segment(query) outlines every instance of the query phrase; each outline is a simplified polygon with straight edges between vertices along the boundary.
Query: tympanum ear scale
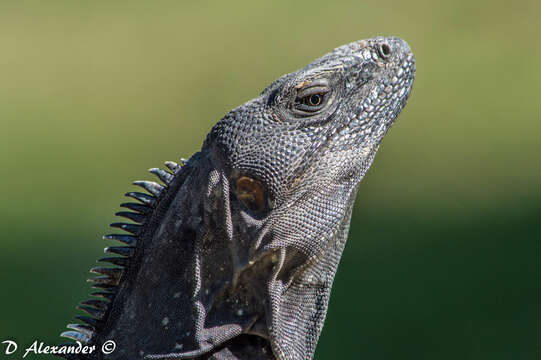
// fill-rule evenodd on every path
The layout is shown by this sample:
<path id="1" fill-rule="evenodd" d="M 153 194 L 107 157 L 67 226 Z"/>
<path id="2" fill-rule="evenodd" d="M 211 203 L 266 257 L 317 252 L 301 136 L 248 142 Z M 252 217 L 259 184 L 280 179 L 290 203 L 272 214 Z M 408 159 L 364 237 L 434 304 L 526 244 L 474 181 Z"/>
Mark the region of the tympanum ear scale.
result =
<path id="1" fill-rule="evenodd" d="M 242 176 L 236 181 L 235 188 L 235 192 L 238 199 L 249 209 L 253 211 L 259 211 L 263 210 L 265 203 L 265 195 L 263 185 L 257 180 L 247 176 Z"/>

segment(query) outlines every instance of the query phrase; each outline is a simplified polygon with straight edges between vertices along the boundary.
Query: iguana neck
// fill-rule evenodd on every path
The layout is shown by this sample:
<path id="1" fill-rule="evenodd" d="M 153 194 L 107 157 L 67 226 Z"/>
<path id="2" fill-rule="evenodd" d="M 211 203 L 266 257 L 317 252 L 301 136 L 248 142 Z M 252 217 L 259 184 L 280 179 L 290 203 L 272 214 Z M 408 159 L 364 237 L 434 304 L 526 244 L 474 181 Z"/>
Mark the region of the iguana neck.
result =
<path id="1" fill-rule="evenodd" d="M 234 351 L 237 359 L 262 358 L 273 358 L 268 343 L 262 337 L 245 335 L 238 337 L 242 332 L 249 333 L 264 313 L 265 291 L 243 291 L 241 283 L 235 277 L 240 260 L 232 243 L 232 225 L 229 201 L 229 183 L 224 173 L 216 168 L 216 162 L 208 149 L 194 155 L 194 159 L 176 173 L 174 178 L 163 191 L 137 236 L 137 245 L 134 253 L 120 280 L 116 294 L 101 328 L 92 338 L 91 343 L 100 344 L 108 340 L 114 340 L 117 345 L 115 352 L 108 359 L 141 359 L 145 356 L 173 353 L 201 354 L 195 358 L 225 358 L 221 355 Z M 241 302 L 251 302 L 251 311 L 230 302 L 220 301 L 225 298 L 234 298 Z M 262 272 L 270 272 L 271 263 L 262 263 Z"/>

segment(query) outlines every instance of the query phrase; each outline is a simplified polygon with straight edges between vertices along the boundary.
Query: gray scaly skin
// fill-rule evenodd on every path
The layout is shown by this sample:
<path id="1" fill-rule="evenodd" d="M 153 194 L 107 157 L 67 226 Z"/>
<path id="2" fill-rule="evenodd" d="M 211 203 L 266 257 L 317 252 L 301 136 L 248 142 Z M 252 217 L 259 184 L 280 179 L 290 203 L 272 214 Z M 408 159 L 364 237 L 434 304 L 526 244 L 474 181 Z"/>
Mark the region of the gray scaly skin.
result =
<path id="1" fill-rule="evenodd" d="M 260 96 L 231 111 L 212 128 L 201 149 L 184 164 L 166 163 L 170 171 L 151 169 L 164 183 L 136 182 L 151 194 L 127 193 L 139 202 L 121 205 L 133 211 L 117 213 L 135 222 L 111 224 L 131 234 L 113 234 L 105 237 L 125 242 L 126 246 L 108 247 L 105 252 L 122 255 L 101 260 L 114 264 L 116 268 L 95 268 L 90 270 L 102 276 L 91 280 L 99 291 L 92 295 L 102 298 L 83 302 L 80 307 L 93 317 L 79 317 L 85 325 L 71 324 L 63 336 L 96 346 L 98 351 L 76 359 L 311 359 L 323 326 L 334 276 L 346 241 L 352 209 L 358 185 L 373 161 L 380 142 L 402 110 L 411 91 L 415 69 L 414 58 L 408 45 L 400 39 L 378 37 L 341 46 L 298 71 L 283 76 L 266 88 Z M 98 349 L 106 340 L 115 340 L 117 348 L 105 358 Z"/>

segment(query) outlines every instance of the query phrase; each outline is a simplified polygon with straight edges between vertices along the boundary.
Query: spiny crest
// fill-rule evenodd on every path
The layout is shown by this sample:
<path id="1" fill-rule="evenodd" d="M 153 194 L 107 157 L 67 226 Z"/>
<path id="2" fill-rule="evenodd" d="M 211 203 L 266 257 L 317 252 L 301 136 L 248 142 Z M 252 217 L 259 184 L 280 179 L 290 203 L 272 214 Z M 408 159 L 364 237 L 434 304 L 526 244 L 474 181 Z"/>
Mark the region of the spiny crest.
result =
<path id="1" fill-rule="evenodd" d="M 71 330 L 63 332 L 60 336 L 68 338 L 85 344 L 89 342 L 97 331 L 101 329 L 110 309 L 110 305 L 114 300 L 118 287 L 136 249 L 139 235 L 144 227 L 146 221 L 157 204 L 159 196 L 172 181 L 177 173 L 188 160 L 182 159 L 180 164 L 170 161 L 165 162 L 165 166 L 171 171 L 155 168 L 149 169 L 149 172 L 157 176 L 162 181 L 163 185 L 150 181 L 136 181 L 132 183 L 145 189 L 148 193 L 136 192 L 127 192 L 126 196 L 136 200 L 137 202 L 124 203 L 119 206 L 131 211 L 119 211 L 115 214 L 135 222 L 131 223 L 116 222 L 109 225 L 114 228 L 118 228 L 132 234 L 110 234 L 102 237 L 107 240 L 116 240 L 126 245 L 105 247 L 104 252 L 108 254 L 119 255 L 100 259 L 97 261 L 111 264 L 117 267 L 94 267 L 89 271 L 100 276 L 88 279 L 92 284 L 92 288 L 100 290 L 90 294 L 97 298 L 83 301 L 76 307 L 92 316 L 75 316 L 85 324 L 68 324 L 67 328 Z"/>

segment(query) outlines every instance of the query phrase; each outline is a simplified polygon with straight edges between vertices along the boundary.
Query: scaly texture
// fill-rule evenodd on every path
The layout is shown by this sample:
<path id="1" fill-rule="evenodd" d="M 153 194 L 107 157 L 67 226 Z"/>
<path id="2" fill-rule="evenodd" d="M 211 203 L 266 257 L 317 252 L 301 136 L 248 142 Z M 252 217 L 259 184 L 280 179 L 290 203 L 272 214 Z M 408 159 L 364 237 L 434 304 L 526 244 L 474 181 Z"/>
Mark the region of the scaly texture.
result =
<path id="1" fill-rule="evenodd" d="M 90 355 L 72 356 L 77 359 L 304 359 L 312 359 L 325 317 L 334 276 L 345 244 L 357 187 L 371 164 L 382 139 L 404 106 L 411 90 L 415 71 L 414 58 L 407 44 L 400 39 L 379 37 L 351 43 L 338 48 L 296 72 L 281 77 L 264 90 L 260 96 L 231 111 L 213 127 L 199 152 L 181 164 L 165 163 L 169 170 L 150 169 L 165 185 L 145 181 L 135 182 L 150 194 L 131 192 L 127 194 L 138 202 L 122 204 L 128 210 L 117 213 L 133 222 L 111 224 L 129 233 L 108 235 L 107 239 L 117 240 L 127 245 L 105 248 L 107 253 L 121 255 L 101 259 L 117 267 L 100 267 L 90 270 L 100 276 L 90 280 L 99 291 L 93 295 L 99 298 L 83 302 L 79 307 L 93 317 L 79 317 L 86 325 L 71 324 L 64 336 L 99 347 L 108 339 L 117 343 L 115 352 L 105 357 L 98 351 Z"/>

